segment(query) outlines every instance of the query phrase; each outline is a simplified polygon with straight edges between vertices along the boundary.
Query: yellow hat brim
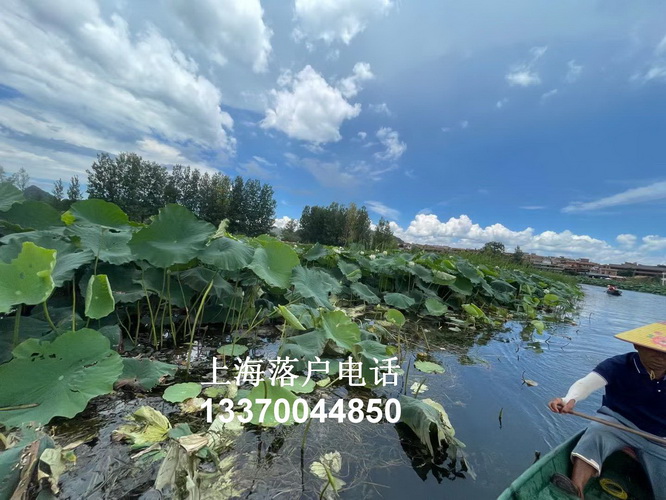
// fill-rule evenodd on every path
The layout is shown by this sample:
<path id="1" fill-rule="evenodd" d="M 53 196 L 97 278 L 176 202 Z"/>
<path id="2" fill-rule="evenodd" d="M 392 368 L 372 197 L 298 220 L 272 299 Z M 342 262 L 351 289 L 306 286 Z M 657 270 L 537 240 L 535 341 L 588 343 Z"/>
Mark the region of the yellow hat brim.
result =
<path id="1" fill-rule="evenodd" d="M 651 324 L 623 332 L 614 336 L 618 339 L 648 348 L 664 352 L 666 352 L 666 321 Z"/>

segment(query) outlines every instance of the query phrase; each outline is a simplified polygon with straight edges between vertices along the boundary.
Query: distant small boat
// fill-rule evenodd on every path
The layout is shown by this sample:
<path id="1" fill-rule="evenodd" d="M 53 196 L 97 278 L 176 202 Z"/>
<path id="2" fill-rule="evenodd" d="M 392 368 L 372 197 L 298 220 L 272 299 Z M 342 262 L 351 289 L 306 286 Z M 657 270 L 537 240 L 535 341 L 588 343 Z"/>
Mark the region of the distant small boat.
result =
<path id="1" fill-rule="evenodd" d="M 619 290 L 615 289 L 616 290 L 609 290 L 611 289 L 605 291 L 610 295 L 620 296 L 623 293 Z"/>
<path id="2" fill-rule="evenodd" d="M 557 472 L 569 476 L 572 468 L 570 454 L 583 432 L 581 432 L 540 458 L 519 477 L 499 496 L 497 500 L 526 500 L 571 498 L 560 491 L 550 483 L 551 476 Z M 654 498 L 646 475 L 638 462 L 622 451 L 618 451 L 613 454 L 604 462 L 601 477 L 591 479 L 585 490 L 585 500 L 604 500 L 613 498 L 638 499 L 648 500 Z"/>

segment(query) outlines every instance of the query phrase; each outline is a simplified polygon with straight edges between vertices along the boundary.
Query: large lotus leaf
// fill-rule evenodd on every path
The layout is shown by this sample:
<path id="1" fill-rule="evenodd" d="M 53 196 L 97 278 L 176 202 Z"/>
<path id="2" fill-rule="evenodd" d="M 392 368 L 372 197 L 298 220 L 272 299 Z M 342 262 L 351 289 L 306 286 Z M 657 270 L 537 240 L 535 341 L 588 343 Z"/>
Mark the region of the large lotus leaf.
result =
<path id="1" fill-rule="evenodd" d="M 327 248 L 323 246 L 316 242 L 303 256 L 306 260 L 310 261 L 314 261 L 327 256 L 331 253 Z"/>
<path id="2" fill-rule="evenodd" d="M 318 307 L 324 307 L 329 309 L 333 308 L 329 300 L 329 295 L 339 293 L 341 289 L 340 283 L 326 271 L 320 269 L 304 268 L 299 266 L 294 269 L 292 282 L 295 290 L 301 297 L 313 299 Z"/>
<path id="3" fill-rule="evenodd" d="M 314 360 L 316 356 L 321 356 L 328 341 L 326 334 L 323 330 L 316 330 L 307 333 L 287 338 L 280 350 L 280 355 L 284 358 L 288 357 L 302 361 Z M 296 363 L 297 368 L 302 369 L 307 363 Z"/>
<path id="4" fill-rule="evenodd" d="M 12 306 L 18 304 L 26 304 L 33 305 L 45 301 L 51 294 L 55 287 L 52 275 L 56 260 L 56 251 L 39 247 L 31 242 L 25 242 L 19 255 L 8 264 L 0 262 L 0 313 L 6 313 L 10 311 Z"/>
<path id="5" fill-rule="evenodd" d="M 40 338 L 52 331 L 50 325 L 45 321 L 28 316 L 23 316 L 20 321 L 19 338 L 19 342 L 32 338 Z M 15 320 L 13 316 L 0 317 L 0 363 L 4 363 L 12 358 L 13 335 Z"/>
<path id="6" fill-rule="evenodd" d="M 422 372 L 431 374 L 434 373 L 443 373 L 445 372 L 444 368 L 440 365 L 436 363 L 422 360 L 419 360 L 414 363 L 415 368 Z"/>
<path id="7" fill-rule="evenodd" d="M 211 293 L 220 300 L 232 295 L 235 289 L 215 271 L 204 267 L 196 267 L 179 273 L 180 281 L 197 292 L 204 292 L 212 280 L 213 283 Z M 172 289 L 172 294 L 175 292 Z"/>
<path id="8" fill-rule="evenodd" d="M 24 202 L 24 198 L 23 193 L 10 182 L 0 182 L 0 212 L 5 212 L 11 208 L 14 204 Z"/>
<path id="9" fill-rule="evenodd" d="M 137 276 L 136 283 L 145 287 L 148 292 L 155 292 L 163 299 L 168 300 L 177 307 L 184 307 L 188 306 L 195 294 L 194 290 L 180 281 L 177 274 L 170 274 L 168 286 L 165 275 L 165 270 L 150 267 L 142 273 Z"/>
<path id="10" fill-rule="evenodd" d="M 284 422 L 278 422 L 276 415 L 276 403 L 280 400 L 285 400 L 288 406 L 293 410 L 295 402 L 297 398 L 294 393 L 287 389 L 279 386 L 275 386 L 262 380 L 256 387 L 251 390 L 246 398 L 252 402 L 253 416 L 251 423 L 266 427 L 274 427 L 278 425 L 294 425 L 294 419 L 293 411 L 289 413 L 289 418 Z M 269 399 L 270 401 L 262 419 L 260 419 L 264 404 L 256 402 L 259 399 Z M 296 414 L 301 419 L 306 416 L 300 412 Z M 281 409 L 278 415 L 284 415 L 284 410 Z M 304 411 L 300 406 L 299 411 Z"/>
<path id="11" fill-rule="evenodd" d="M 348 280 L 355 282 L 359 281 L 362 276 L 362 272 L 357 265 L 347 261 L 340 259 L 337 264 L 338 267 Z"/>
<path id="12" fill-rule="evenodd" d="M 382 365 L 382 361 L 391 357 L 390 347 L 373 340 L 365 340 L 357 343 L 353 347 L 352 354 L 356 360 L 361 362 L 361 369 L 363 378 L 367 386 L 375 386 L 381 383 L 382 379 L 378 369 Z"/>
<path id="13" fill-rule="evenodd" d="M 177 366 L 158 361 L 147 359 L 123 358 L 123 371 L 116 385 L 131 385 L 142 389 L 148 391 L 152 390 L 163 378 L 174 375 L 178 368 Z"/>
<path id="14" fill-rule="evenodd" d="M 447 272 L 436 270 L 432 270 L 433 278 L 433 282 L 440 285 L 448 285 L 456 281 L 456 276 Z"/>
<path id="15" fill-rule="evenodd" d="M 134 233 L 129 243 L 131 249 L 136 258 L 145 260 L 156 267 L 165 268 L 177 264 L 187 263 L 198 255 L 204 248 L 210 236 L 215 230 L 214 226 L 210 223 L 198 220 L 194 214 L 181 205 L 169 204 L 161 210 L 150 225 Z"/>
<path id="16" fill-rule="evenodd" d="M 137 301 L 145 296 L 143 289 L 140 283 L 141 273 L 132 265 L 117 266 L 105 263 L 98 263 L 97 270 L 99 274 L 105 274 L 108 278 L 115 302 L 118 303 L 132 303 Z M 84 274 L 83 278 L 80 282 L 82 296 L 86 296 L 87 283 L 92 272 L 92 268 L 88 273 Z M 179 295 L 181 290 L 178 290 Z"/>
<path id="17" fill-rule="evenodd" d="M 483 311 L 479 307 L 474 304 L 462 304 L 462 307 L 468 315 L 476 319 L 487 319 L 487 317 Z"/>
<path id="18" fill-rule="evenodd" d="M 284 289 L 289 287 L 292 270 L 299 264 L 299 260 L 298 256 L 290 246 L 278 241 L 268 241 L 262 243 L 261 247 L 256 248 L 252 262 L 248 267 L 253 270 L 255 274 L 265 281 L 269 286 Z"/>
<path id="19" fill-rule="evenodd" d="M 26 202 L 14 205 L 7 211 L 0 214 L 0 221 L 5 225 L 9 227 L 17 227 L 23 230 L 42 230 L 64 225 L 60 218 L 60 212 L 47 203 L 39 201 L 26 201 Z"/>
<path id="20" fill-rule="evenodd" d="M 415 299 L 406 295 L 399 293 L 387 293 L 384 297 L 384 302 L 389 305 L 401 309 L 407 309 L 416 303 Z"/>
<path id="21" fill-rule="evenodd" d="M 228 238 L 221 237 L 214 240 L 208 245 L 204 249 L 199 258 L 203 263 L 208 264 L 220 270 L 227 271 L 235 271 L 245 268 L 252 260 L 254 253 L 254 249 L 245 243 Z"/>
<path id="22" fill-rule="evenodd" d="M 403 327 L 406 322 L 406 318 L 401 312 L 396 309 L 390 309 L 385 312 L 384 316 L 387 321 L 399 327 Z"/>
<path id="23" fill-rule="evenodd" d="M 123 368 L 121 356 L 110 349 L 109 340 L 97 331 L 86 329 L 64 333 L 51 342 L 28 339 L 13 350 L 14 360 L 0 366 L 0 408 L 21 407 L 17 409 L 0 411 L 0 422 L 11 427 L 30 420 L 46 425 L 53 417 L 60 416 L 70 418 L 84 410 L 89 400 L 100 395 L 110 393 Z"/>
<path id="24" fill-rule="evenodd" d="M 340 347 L 344 348 L 349 351 L 353 350 L 353 345 L 361 341 L 361 335 L 359 326 L 355 323 L 342 311 L 333 311 L 329 312 L 325 312 L 321 314 L 322 324 L 322 328 L 326 333 L 328 338 L 332 340 Z"/>
<path id="25" fill-rule="evenodd" d="M 30 231 L 32 232 L 20 233 L 20 237 L 12 238 L 7 244 L 0 247 L 0 260 L 7 262 L 17 257 L 22 248 L 22 243 L 26 241 L 30 241 L 42 248 L 57 250 L 57 256 L 55 266 L 52 273 L 52 277 L 56 287 L 60 287 L 66 282 L 72 279 L 76 270 L 89 263 L 95 258 L 92 252 L 88 250 L 80 251 L 72 244 L 66 241 L 62 236 L 49 231 Z"/>
<path id="26" fill-rule="evenodd" d="M 462 295 L 471 295 L 473 291 L 473 285 L 470 280 L 463 276 L 458 276 L 454 282 L 447 284 L 453 291 Z"/>
<path id="27" fill-rule="evenodd" d="M 467 261 L 463 260 L 459 260 L 456 265 L 460 273 L 468 279 L 475 284 L 479 283 L 484 277 L 483 273 L 474 266 Z"/>
<path id="28" fill-rule="evenodd" d="M 65 218 L 68 224 L 98 225 L 113 228 L 124 228 L 129 226 L 130 222 L 126 213 L 117 205 L 113 203 L 98 199 L 89 199 L 76 202 L 72 204 Z"/>
<path id="29" fill-rule="evenodd" d="M 405 268 L 408 272 L 418 277 L 423 281 L 427 283 L 433 283 L 433 274 L 430 270 L 423 266 L 419 264 L 415 264 L 411 265 L 411 261 Z"/>
<path id="30" fill-rule="evenodd" d="M 100 319 L 109 315 L 115 308 L 115 302 L 107 275 L 95 275 L 90 277 L 86 291 L 85 300 L 85 314 L 88 318 L 95 319 Z"/>
<path id="31" fill-rule="evenodd" d="M 132 254 L 128 244 L 133 234 L 128 230 L 121 230 L 102 227 L 104 226 L 74 225 L 69 227 L 68 232 L 73 235 L 79 237 L 81 246 L 92 251 L 95 256 L 98 256 L 100 261 L 118 265 L 121 265 L 132 261 Z"/>
<path id="32" fill-rule="evenodd" d="M 400 422 L 406 424 L 428 448 L 432 456 L 435 456 L 435 447 L 439 448 L 444 441 L 449 447 L 448 452 L 450 456 L 456 457 L 458 448 L 463 448 L 464 444 L 459 441 L 455 438 L 455 431 L 451 424 L 446 412 L 441 405 L 430 399 L 419 400 L 405 395 L 400 395 L 399 400 L 401 407 L 401 411 Z M 431 433 L 435 438 L 435 444 L 431 439 Z"/>
<path id="33" fill-rule="evenodd" d="M 354 283 L 350 285 L 351 292 L 365 302 L 373 304 L 378 304 L 381 300 L 369 287 L 362 283 Z"/>
<path id="34" fill-rule="evenodd" d="M 446 305 L 439 298 L 430 297 L 425 300 L 425 305 L 429 315 L 436 316 L 440 316 L 446 313 L 447 309 L 448 309 Z"/>

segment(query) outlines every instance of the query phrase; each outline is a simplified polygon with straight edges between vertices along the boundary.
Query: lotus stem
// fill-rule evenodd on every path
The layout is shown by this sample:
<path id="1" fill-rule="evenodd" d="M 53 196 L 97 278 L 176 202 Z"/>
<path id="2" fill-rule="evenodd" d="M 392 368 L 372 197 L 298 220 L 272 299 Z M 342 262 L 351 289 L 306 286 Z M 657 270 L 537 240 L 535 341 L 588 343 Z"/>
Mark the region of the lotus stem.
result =
<path id="1" fill-rule="evenodd" d="M 151 320 L 151 329 L 153 344 L 156 349 L 158 347 L 157 334 L 155 326 L 155 319 L 150 299 L 150 297 L 147 292 L 144 279 L 144 274 L 142 270 L 142 276 L 141 281 L 143 290 L 147 300 L 147 303 Z"/>
<path id="2" fill-rule="evenodd" d="M 168 303 L 169 317 L 170 325 L 174 347 L 177 348 L 176 328 L 173 319 L 173 314 L 171 294 L 170 285 L 170 275 L 167 280 L 167 293 Z M 169 270 L 169 275 L 171 273 Z"/>
<path id="3" fill-rule="evenodd" d="M 199 303 L 193 324 L 190 331 L 190 341 L 187 356 L 187 372 L 189 376 L 190 370 L 191 358 L 191 354 L 193 347 L 194 335 L 196 330 L 196 326 L 204 306 L 205 302 L 210 291 L 213 285 L 213 281 L 211 280 L 204 293 Z"/>
<path id="4" fill-rule="evenodd" d="M 50 326 L 54 332 L 58 329 L 56 327 L 52 320 L 48 311 L 47 303 L 46 301 L 42 302 L 43 306 L 45 317 Z"/>
<path id="5" fill-rule="evenodd" d="M 75 332 L 76 330 L 76 282 L 75 277 L 73 277 L 72 282 L 73 297 L 72 298 L 72 331 Z"/>
<path id="6" fill-rule="evenodd" d="M 12 347 L 14 348 L 18 345 L 19 335 L 20 320 L 22 312 L 22 304 L 19 304 L 16 310 L 15 317 L 15 322 L 13 336 L 13 343 Z"/>

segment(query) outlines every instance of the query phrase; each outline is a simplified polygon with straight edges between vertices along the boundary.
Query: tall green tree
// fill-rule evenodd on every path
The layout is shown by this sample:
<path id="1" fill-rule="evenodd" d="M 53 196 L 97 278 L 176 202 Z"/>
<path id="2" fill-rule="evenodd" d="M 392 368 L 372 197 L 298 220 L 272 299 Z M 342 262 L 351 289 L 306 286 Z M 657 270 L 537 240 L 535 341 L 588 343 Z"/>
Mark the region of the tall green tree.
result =
<path id="1" fill-rule="evenodd" d="M 12 175 L 14 185 L 20 190 L 23 191 L 28 187 L 30 181 L 30 177 L 26 170 L 22 166 L 17 173 Z"/>
<path id="2" fill-rule="evenodd" d="M 492 254 L 497 255 L 502 255 L 505 251 L 505 246 L 503 243 L 496 241 L 491 241 L 486 243 L 485 243 L 481 250 L 483 252 Z"/>
<path id="3" fill-rule="evenodd" d="M 300 237 L 298 233 L 298 221 L 295 219 L 290 219 L 282 230 L 281 237 L 284 241 L 296 242 L 300 241 Z"/>
<path id="4" fill-rule="evenodd" d="M 232 233 L 244 234 L 247 228 L 246 212 L 247 206 L 244 199 L 244 182 L 242 177 L 238 176 L 234 180 L 232 186 L 229 207 L 229 212 L 228 216 L 229 220 L 229 231 Z"/>
<path id="5" fill-rule="evenodd" d="M 393 233 L 388 220 L 381 217 L 375 229 L 373 236 L 373 242 L 372 244 L 375 249 L 382 251 L 397 247 Z"/>
<path id="6" fill-rule="evenodd" d="M 52 193 L 55 198 L 57 202 L 61 202 L 63 200 L 64 196 L 64 185 L 62 181 L 62 179 L 58 179 L 58 180 L 54 182 L 54 186 L 52 192 Z"/>
<path id="7" fill-rule="evenodd" d="M 82 199 L 80 185 L 79 181 L 78 176 L 71 177 L 69 186 L 67 190 L 67 197 L 71 203 Z"/>

